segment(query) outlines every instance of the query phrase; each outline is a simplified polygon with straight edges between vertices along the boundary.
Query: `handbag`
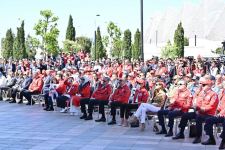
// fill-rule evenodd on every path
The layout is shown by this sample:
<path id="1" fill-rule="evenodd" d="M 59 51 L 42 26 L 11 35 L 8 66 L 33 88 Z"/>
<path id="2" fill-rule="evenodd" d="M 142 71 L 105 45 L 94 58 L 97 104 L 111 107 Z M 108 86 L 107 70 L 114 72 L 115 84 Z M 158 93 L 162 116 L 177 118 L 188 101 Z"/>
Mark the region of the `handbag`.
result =
<path id="1" fill-rule="evenodd" d="M 130 123 L 130 127 L 133 128 L 139 127 L 139 121 L 134 121 L 136 122 L 132 122 Z"/>

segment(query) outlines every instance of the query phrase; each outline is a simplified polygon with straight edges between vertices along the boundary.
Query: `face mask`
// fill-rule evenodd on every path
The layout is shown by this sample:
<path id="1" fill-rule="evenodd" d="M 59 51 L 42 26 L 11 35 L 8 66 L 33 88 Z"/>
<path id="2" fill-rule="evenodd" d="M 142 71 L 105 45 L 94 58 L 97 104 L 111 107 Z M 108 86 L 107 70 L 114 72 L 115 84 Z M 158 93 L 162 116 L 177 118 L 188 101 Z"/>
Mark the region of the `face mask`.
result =
<path id="1" fill-rule="evenodd" d="M 184 91 L 186 88 L 186 86 L 184 85 L 180 85 L 178 89 L 182 91 Z"/>
<path id="2" fill-rule="evenodd" d="M 203 91 L 208 91 L 210 88 L 211 87 L 207 85 L 203 87 L 202 88 Z"/>

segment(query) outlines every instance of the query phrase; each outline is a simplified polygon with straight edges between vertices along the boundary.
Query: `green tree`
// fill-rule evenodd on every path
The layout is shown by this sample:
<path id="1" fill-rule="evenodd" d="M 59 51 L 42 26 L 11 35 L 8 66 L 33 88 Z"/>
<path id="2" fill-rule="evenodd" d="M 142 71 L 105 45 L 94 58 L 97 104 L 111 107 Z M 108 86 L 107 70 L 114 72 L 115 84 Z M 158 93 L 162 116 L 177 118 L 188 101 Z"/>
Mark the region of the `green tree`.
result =
<path id="1" fill-rule="evenodd" d="M 182 25 L 181 21 L 178 25 L 174 35 L 174 44 L 178 49 L 179 50 L 178 57 L 183 57 L 184 55 L 184 30 L 182 26 Z"/>
<path id="2" fill-rule="evenodd" d="M 184 38 L 184 46 L 189 46 L 189 38 L 185 37 Z"/>
<path id="3" fill-rule="evenodd" d="M 106 56 L 106 51 L 104 49 L 101 36 L 100 28 L 98 26 L 96 36 L 96 51 L 95 49 L 96 53 L 96 59 L 98 59 L 102 58 Z"/>
<path id="4" fill-rule="evenodd" d="M 132 58 L 136 60 L 138 60 L 140 58 L 141 54 L 141 49 L 140 45 L 141 41 L 140 36 L 141 38 L 141 34 L 139 30 L 140 29 L 137 29 L 135 34 L 134 37 L 134 42 L 132 48 Z"/>
<path id="5" fill-rule="evenodd" d="M 63 52 L 68 54 L 68 53 L 72 52 L 76 52 L 81 49 L 82 49 L 82 46 L 81 45 L 76 42 L 78 41 L 65 40 L 64 42 L 63 40 L 64 48 L 62 51 Z"/>
<path id="6" fill-rule="evenodd" d="M 6 35 L 4 42 L 4 49 L 2 50 L 2 54 L 3 58 L 8 59 L 13 57 L 13 45 L 14 41 L 13 34 L 11 28 L 7 30 Z"/>
<path id="7" fill-rule="evenodd" d="M 71 15 L 70 14 L 68 24 L 66 32 L 66 39 L 68 40 L 75 41 L 75 37 L 76 33 L 75 28 L 73 25 L 73 19 Z"/>
<path id="8" fill-rule="evenodd" d="M 40 12 L 41 17 L 43 18 L 39 20 L 37 24 L 35 24 L 34 29 L 36 31 L 36 35 L 41 36 L 42 40 L 42 41 L 41 45 L 45 52 L 45 55 L 51 54 L 56 55 L 58 54 L 59 47 L 58 46 L 58 40 L 57 40 L 59 33 L 59 29 L 58 31 L 57 25 L 58 17 L 54 15 L 51 11 L 52 10 L 44 10 Z"/>
<path id="9" fill-rule="evenodd" d="M 109 39 L 110 53 L 110 57 L 112 56 L 117 58 L 121 58 L 122 54 L 122 43 L 123 43 L 121 39 L 121 36 L 122 34 L 120 29 L 115 23 L 111 22 L 110 22 L 107 27 L 107 31 L 109 35 Z"/>
<path id="10" fill-rule="evenodd" d="M 36 54 L 36 49 L 38 49 L 40 45 L 40 41 L 36 38 L 29 35 L 28 35 L 26 39 L 26 40 L 25 44 L 28 57 L 29 58 L 30 58 L 34 59 Z"/>
<path id="11" fill-rule="evenodd" d="M 161 53 L 161 57 L 165 59 L 170 58 L 174 59 L 175 58 L 179 57 L 180 52 L 177 46 L 176 48 L 176 45 L 172 45 L 170 41 L 168 41 L 166 46 L 162 49 Z"/>
<path id="12" fill-rule="evenodd" d="M 2 38 L 1 41 L 1 58 L 3 53 L 3 52 L 5 49 L 5 38 Z"/>
<path id="13" fill-rule="evenodd" d="M 90 38 L 83 36 L 79 37 L 77 37 L 76 40 L 77 44 L 80 45 L 81 49 L 85 50 L 84 51 L 89 53 L 91 50 L 92 43 Z"/>
<path id="14" fill-rule="evenodd" d="M 130 60 L 132 56 L 132 44 L 131 37 L 132 39 L 131 35 L 131 31 L 128 29 L 124 31 L 123 44 L 124 57 L 125 59 L 129 59 Z"/>
<path id="15" fill-rule="evenodd" d="M 13 58 L 17 60 L 24 58 L 27 58 L 27 54 L 25 44 L 25 36 L 24 25 L 24 21 L 22 21 L 21 26 L 22 27 L 18 27 L 17 30 L 17 36 L 14 41 L 13 50 Z"/>

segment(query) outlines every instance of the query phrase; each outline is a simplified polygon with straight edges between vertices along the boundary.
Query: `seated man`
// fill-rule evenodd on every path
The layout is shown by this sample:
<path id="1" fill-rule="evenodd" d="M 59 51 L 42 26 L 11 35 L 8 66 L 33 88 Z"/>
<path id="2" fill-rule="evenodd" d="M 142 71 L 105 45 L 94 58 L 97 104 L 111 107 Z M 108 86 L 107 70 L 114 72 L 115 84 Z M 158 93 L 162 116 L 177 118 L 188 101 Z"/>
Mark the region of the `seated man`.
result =
<path id="1" fill-rule="evenodd" d="M 6 80 L 6 85 L 2 87 L 0 87 L 0 95 L 2 95 L 2 91 L 7 91 L 11 88 L 16 84 L 16 78 L 14 73 L 13 72 L 9 72 L 9 73 Z"/>
<path id="2" fill-rule="evenodd" d="M 162 128 L 160 132 L 156 133 L 159 134 L 166 134 L 165 137 L 168 137 L 173 136 L 173 132 L 174 118 L 180 116 L 182 116 L 183 113 L 187 112 L 192 105 L 192 97 L 191 93 L 187 88 L 186 82 L 183 80 L 182 80 L 178 82 L 178 89 L 175 94 L 173 98 L 174 99 L 173 103 L 169 104 L 169 106 L 168 108 L 163 110 L 159 110 L 158 112 L 159 126 L 160 124 Z M 165 125 L 164 118 L 167 114 L 169 120 L 168 125 L 169 129 L 168 134 Z"/>
<path id="3" fill-rule="evenodd" d="M 179 125 L 180 129 L 180 132 L 172 139 L 183 139 L 184 137 L 184 131 L 186 126 L 188 122 L 188 120 L 195 119 L 196 121 L 197 135 L 192 144 L 201 143 L 202 128 L 202 124 L 206 119 L 211 117 L 215 115 L 216 110 L 218 103 L 218 97 L 216 93 L 211 89 L 211 80 L 204 78 L 206 77 L 201 77 L 203 78 L 200 78 L 200 85 L 198 90 L 196 91 L 193 102 L 193 106 L 195 110 L 195 112 L 188 112 L 183 114 Z"/>
<path id="4" fill-rule="evenodd" d="M 89 99 L 83 99 L 80 101 L 81 109 L 82 114 L 83 112 L 83 117 L 82 115 L 81 119 L 90 120 L 94 119 L 92 117 L 92 116 L 94 105 L 99 105 L 99 113 L 103 115 L 102 116 L 101 119 L 96 120 L 96 122 L 104 122 L 106 121 L 104 107 L 106 105 L 108 105 L 109 100 L 108 100 L 110 95 L 112 91 L 111 85 L 109 84 L 110 78 L 108 77 L 104 77 L 101 84 L 99 84 L 98 88 L 96 90 L 92 95 L 93 96 Z M 88 104 L 88 111 L 89 115 L 87 116 L 85 104 Z"/>
<path id="5" fill-rule="evenodd" d="M 222 86 L 224 86 L 222 90 L 220 91 L 219 96 L 219 104 L 217 109 L 217 113 L 218 112 L 216 116 L 213 116 L 206 119 L 204 129 L 206 133 L 209 137 L 205 142 L 202 142 L 203 145 L 216 145 L 216 141 L 213 135 L 213 125 L 216 124 L 225 122 L 225 84 Z M 224 145 L 225 147 L 225 144 L 222 144 L 221 143 L 221 148 Z M 223 134 L 220 135 L 223 136 Z M 221 142 L 222 143 L 225 141 Z"/>
<path id="6" fill-rule="evenodd" d="M 146 112 L 151 112 L 156 113 L 161 109 L 163 109 L 167 98 L 165 90 L 163 89 L 164 83 L 160 82 L 157 82 L 155 88 L 152 101 L 150 101 L 147 103 L 141 103 L 141 104 L 138 108 L 136 112 L 132 121 L 131 122 L 139 124 L 138 121 L 139 123 L 138 119 L 140 119 L 141 125 L 141 130 L 143 131 L 145 127 Z"/>
<path id="7" fill-rule="evenodd" d="M 10 97 L 11 98 L 12 98 L 10 102 L 8 103 L 16 103 L 16 95 L 18 91 L 19 93 L 19 89 L 20 89 L 22 84 L 24 80 L 24 79 L 22 72 L 19 76 L 19 73 L 16 78 L 16 80 L 17 80 L 15 85 L 13 86 L 11 86 L 13 87 L 9 89 Z"/>
<path id="8" fill-rule="evenodd" d="M 20 96 L 19 97 L 20 101 L 17 103 L 19 104 L 23 103 L 23 95 L 20 93 L 23 91 L 28 90 L 29 87 L 32 82 L 32 75 L 30 71 L 30 73 L 26 72 L 22 73 L 24 74 L 24 79 L 21 85 L 17 88 L 13 88 L 12 91 L 12 96 L 13 102 L 12 102 L 13 104 L 16 100 L 16 95 L 18 91 L 19 93 Z"/>
<path id="9" fill-rule="evenodd" d="M 33 104 L 32 105 L 36 103 L 33 100 L 32 102 L 31 95 L 40 94 L 42 91 L 43 84 L 43 80 L 41 76 L 40 78 L 39 72 L 37 72 L 33 74 L 33 80 L 28 89 L 29 90 L 25 90 L 21 92 L 21 97 L 25 96 L 24 97 L 28 100 L 28 103 L 25 105 L 29 105 Z"/>
<path id="10" fill-rule="evenodd" d="M 116 108 L 119 107 L 120 107 L 120 113 L 121 123 L 122 121 L 124 116 L 121 114 L 124 114 L 125 109 L 124 108 L 124 104 L 128 103 L 129 97 L 130 97 L 130 93 L 131 93 L 129 88 L 127 84 L 126 85 L 126 80 L 125 80 L 121 78 L 119 80 L 119 85 L 118 87 L 112 95 L 109 100 L 109 105 L 111 106 L 111 110 L 112 120 L 107 124 L 110 125 L 116 124 Z"/>

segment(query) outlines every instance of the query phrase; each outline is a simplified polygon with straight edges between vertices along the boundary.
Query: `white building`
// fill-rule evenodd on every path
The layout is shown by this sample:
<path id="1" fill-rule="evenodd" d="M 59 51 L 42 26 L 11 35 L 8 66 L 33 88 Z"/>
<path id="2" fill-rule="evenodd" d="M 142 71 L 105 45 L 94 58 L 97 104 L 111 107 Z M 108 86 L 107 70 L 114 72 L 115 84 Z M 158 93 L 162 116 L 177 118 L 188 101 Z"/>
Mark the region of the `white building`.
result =
<path id="1" fill-rule="evenodd" d="M 152 17 L 149 23 L 149 25 L 144 35 L 144 44 L 145 60 L 153 56 L 160 56 L 160 52 L 161 48 L 165 46 L 168 40 L 173 41 L 174 33 L 176 29 L 179 22 L 181 22 L 185 33 L 185 37 L 189 38 L 189 46 L 185 48 L 185 56 L 192 56 L 196 57 L 200 55 L 204 57 L 212 57 L 217 56 L 211 52 L 219 47 L 223 47 L 222 46 L 221 42 L 225 40 L 225 2 L 222 0 L 203 0 L 198 6 L 191 4 L 184 4 L 181 10 L 171 9 L 171 8 L 160 14 L 158 14 Z M 195 34 L 196 36 L 196 46 L 195 43 Z"/>

